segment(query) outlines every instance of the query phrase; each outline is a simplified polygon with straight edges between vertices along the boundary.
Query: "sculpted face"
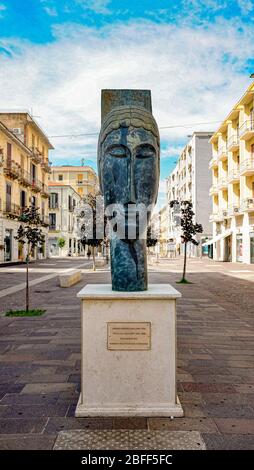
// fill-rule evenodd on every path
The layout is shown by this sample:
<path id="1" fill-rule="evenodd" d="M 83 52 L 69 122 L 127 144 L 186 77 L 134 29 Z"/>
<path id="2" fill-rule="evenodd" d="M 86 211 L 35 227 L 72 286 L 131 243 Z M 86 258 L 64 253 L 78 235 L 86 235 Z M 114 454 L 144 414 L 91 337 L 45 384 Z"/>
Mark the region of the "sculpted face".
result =
<path id="1" fill-rule="evenodd" d="M 158 191 L 159 175 L 159 149 L 156 137 L 152 132 L 142 128 L 122 127 L 110 132 L 106 137 L 101 146 L 99 168 L 101 189 L 103 194 L 106 208 L 112 204 L 120 204 L 125 212 L 131 207 L 132 213 L 136 212 L 138 204 L 142 204 L 147 208 L 155 205 Z M 130 226 L 131 222 L 128 218 L 124 223 Z M 151 213 L 148 211 L 148 223 L 150 218 Z"/>

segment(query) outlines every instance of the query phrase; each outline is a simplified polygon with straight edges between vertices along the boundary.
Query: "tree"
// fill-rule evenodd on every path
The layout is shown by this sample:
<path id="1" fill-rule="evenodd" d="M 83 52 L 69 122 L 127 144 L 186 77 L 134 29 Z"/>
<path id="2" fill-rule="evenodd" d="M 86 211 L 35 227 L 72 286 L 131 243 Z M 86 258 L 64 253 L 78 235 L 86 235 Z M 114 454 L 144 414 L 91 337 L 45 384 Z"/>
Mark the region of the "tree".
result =
<path id="1" fill-rule="evenodd" d="M 83 199 L 83 203 L 86 208 L 80 212 L 79 217 L 81 236 L 80 241 L 83 246 L 87 245 L 92 250 L 93 264 L 93 270 L 96 271 L 95 260 L 95 247 L 101 246 L 105 238 L 105 233 L 106 219 L 103 211 L 99 209 L 103 206 L 102 202 L 103 200 L 102 196 L 98 194 L 96 196 L 89 194 Z M 97 232 L 98 226 L 100 229 L 100 236 L 98 236 Z M 101 204 L 96 204 L 99 202 Z"/>
<path id="2" fill-rule="evenodd" d="M 37 246 L 42 246 L 45 240 L 44 235 L 40 227 L 41 225 L 41 221 L 39 213 L 38 214 L 39 209 L 34 207 L 35 206 L 30 206 L 22 211 L 22 214 L 18 217 L 18 221 L 22 223 L 21 224 L 18 229 L 16 238 L 18 242 L 24 246 L 26 245 L 26 312 L 30 311 L 29 310 L 29 265 L 31 253 L 33 249 Z"/>
<path id="3" fill-rule="evenodd" d="M 203 228 L 201 224 L 195 223 L 193 219 L 195 215 L 191 201 L 180 201 L 174 200 L 170 202 L 170 207 L 173 208 L 178 209 L 180 213 L 179 217 L 181 228 L 181 239 L 184 246 L 184 260 L 183 273 L 182 278 L 180 282 L 183 283 L 187 283 L 186 276 L 187 252 L 187 245 L 189 242 L 197 246 L 200 243 L 194 238 L 197 233 L 203 233 Z"/>
<path id="4" fill-rule="evenodd" d="M 152 232 L 152 228 L 150 224 L 147 229 L 147 238 L 146 243 L 148 248 L 153 247 L 157 244 L 158 240 L 157 238 L 153 238 L 152 235 L 153 235 Z"/>
<path id="5" fill-rule="evenodd" d="M 59 247 L 60 249 L 61 247 L 61 249 L 65 246 L 66 242 L 65 238 L 61 237 L 59 237 L 57 241 L 57 243 Z"/>

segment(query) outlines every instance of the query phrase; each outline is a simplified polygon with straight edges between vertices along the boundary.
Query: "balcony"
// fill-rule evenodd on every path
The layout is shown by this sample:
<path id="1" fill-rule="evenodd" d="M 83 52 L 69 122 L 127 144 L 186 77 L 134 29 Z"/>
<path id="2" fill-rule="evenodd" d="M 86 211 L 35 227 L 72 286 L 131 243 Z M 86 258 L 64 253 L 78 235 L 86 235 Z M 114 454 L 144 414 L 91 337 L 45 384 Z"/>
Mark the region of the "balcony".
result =
<path id="1" fill-rule="evenodd" d="M 45 227 L 48 227 L 49 225 L 49 216 L 42 214 L 41 217 L 41 225 Z"/>
<path id="2" fill-rule="evenodd" d="M 51 173 L 51 167 L 49 162 L 44 160 L 44 161 L 41 162 L 41 166 L 44 171 L 48 173 Z"/>
<path id="3" fill-rule="evenodd" d="M 42 186 L 41 193 L 42 197 L 48 198 L 49 197 L 49 193 L 48 186 L 43 183 L 42 182 Z"/>
<path id="4" fill-rule="evenodd" d="M 227 150 L 226 146 L 221 146 L 218 150 L 218 161 L 221 161 L 227 159 Z"/>
<path id="5" fill-rule="evenodd" d="M 60 203 L 56 202 L 49 201 L 49 209 L 59 209 L 59 204 Z"/>
<path id="6" fill-rule="evenodd" d="M 40 192 L 42 190 L 42 186 L 43 186 L 41 182 L 36 178 L 31 177 L 30 183 L 31 187 L 31 190 L 35 192 Z"/>
<path id="7" fill-rule="evenodd" d="M 2 209 L 3 214 L 9 218 L 10 218 L 14 219 L 19 217 L 21 213 L 21 210 L 19 205 L 10 202 L 6 202 L 4 203 L 3 204 L 3 211 Z"/>
<path id="8" fill-rule="evenodd" d="M 17 163 L 13 160 L 9 160 L 4 162 L 4 174 L 10 178 L 15 179 L 16 179 L 19 177 L 20 169 Z"/>
<path id="9" fill-rule="evenodd" d="M 209 169 L 211 169 L 218 166 L 218 155 L 216 154 L 214 154 L 212 158 L 209 162 Z"/>
<path id="10" fill-rule="evenodd" d="M 238 150 L 239 146 L 239 137 L 237 134 L 232 136 L 228 139 L 227 145 L 227 149 L 232 152 Z"/>
<path id="11" fill-rule="evenodd" d="M 217 187 L 219 188 L 217 189 L 227 189 L 228 185 L 228 181 L 227 177 L 223 177 L 225 178 L 220 178 L 218 181 Z"/>
<path id="12" fill-rule="evenodd" d="M 213 212 L 213 213 L 209 218 L 210 222 L 219 222 L 223 221 L 223 218 L 222 211 L 216 211 L 218 212 Z"/>
<path id="13" fill-rule="evenodd" d="M 209 194 L 212 195 L 218 193 L 218 183 L 214 183 L 211 187 L 209 191 Z"/>
<path id="14" fill-rule="evenodd" d="M 233 183 L 239 181 L 240 177 L 240 173 L 239 168 L 233 170 L 228 173 L 228 183 Z"/>
<path id="15" fill-rule="evenodd" d="M 35 147 L 31 147 L 30 149 L 32 152 L 32 158 L 31 156 L 32 161 L 36 164 L 38 164 L 42 162 L 42 155 L 38 148 Z"/>
<path id="16" fill-rule="evenodd" d="M 239 204 L 234 204 L 229 206 L 228 209 L 228 213 L 229 217 L 231 217 L 239 215 L 241 211 L 240 208 L 240 204 L 238 203 Z"/>
<path id="17" fill-rule="evenodd" d="M 60 230 L 60 226 L 55 224 L 51 224 L 50 226 L 49 224 L 49 231 L 54 232 L 59 232 Z"/>
<path id="18" fill-rule="evenodd" d="M 239 135 L 240 139 L 245 140 L 247 141 L 253 137 L 254 137 L 254 120 L 246 120 L 241 126 L 239 129 Z"/>
<path id="19" fill-rule="evenodd" d="M 241 163 L 240 168 L 240 172 L 241 176 L 246 176 L 250 175 L 254 173 L 254 156 L 253 156 L 250 158 L 246 159 Z"/>
<path id="20" fill-rule="evenodd" d="M 18 180 L 20 183 L 22 185 L 26 187 L 30 186 L 31 182 L 31 177 L 30 173 L 29 173 L 25 170 L 21 168 L 19 172 Z"/>
<path id="21" fill-rule="evenodd" d="M 254 198 L 247 198 L 243 200 L 241 206 L 241 211 L 248 212 L 254 212 Z"/>

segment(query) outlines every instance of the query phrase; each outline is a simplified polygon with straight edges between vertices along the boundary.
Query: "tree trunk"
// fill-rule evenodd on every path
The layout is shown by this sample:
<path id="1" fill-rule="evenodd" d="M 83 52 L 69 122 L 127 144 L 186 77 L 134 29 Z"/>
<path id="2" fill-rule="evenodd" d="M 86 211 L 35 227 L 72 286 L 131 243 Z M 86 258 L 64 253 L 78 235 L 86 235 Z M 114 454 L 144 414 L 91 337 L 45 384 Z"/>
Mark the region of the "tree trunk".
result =
<path id="1" fill-rule="evenodd" d="M 93 263 L 93 271 L 97 270 L 96 269 L 95 262 L 95 248 L 93 245 L 92 249 Z"/>
<path id="2" fill-rule="evenodd" d="M 26 312 L 28 312 L 29 308 L 29 245 L 28 247 L 28 251 L 26 257 Z"/>
<path id="3" fill-rule="evenodd" d="M 184 245 L 184 260 L 183 273 L 182 280 L 183 282 L 186 281 L 186 277 L 185 279 L 186 274 L 186 270 L 187 256 L 187 242 L 185 242 Z"/>

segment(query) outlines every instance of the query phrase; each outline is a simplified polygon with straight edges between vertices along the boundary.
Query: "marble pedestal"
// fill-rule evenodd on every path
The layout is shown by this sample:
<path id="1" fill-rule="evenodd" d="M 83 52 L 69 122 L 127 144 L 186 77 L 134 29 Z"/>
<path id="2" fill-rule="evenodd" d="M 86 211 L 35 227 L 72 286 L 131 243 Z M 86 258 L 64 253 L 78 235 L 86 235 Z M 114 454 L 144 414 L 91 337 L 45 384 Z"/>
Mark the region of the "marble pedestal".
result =
<path id="1" fill-rule="evenodd" d="M 183 416 L 183 411 L 176 394 L 176 299 L 182 295 L 168 284 L 152 284 L 147 291 L 139 292 L 113 292 L 110 285 L 96 284 L 88 285 L 78 293 L 81 303 L 82 339 L 81 392 L 75 413 L 76 417 L 103 416 L 176 416 Z"/>

